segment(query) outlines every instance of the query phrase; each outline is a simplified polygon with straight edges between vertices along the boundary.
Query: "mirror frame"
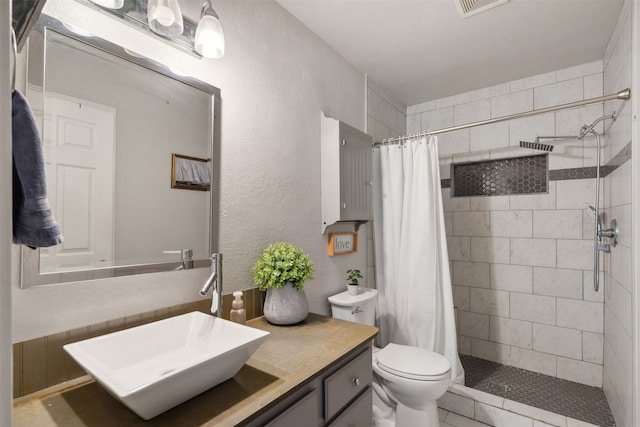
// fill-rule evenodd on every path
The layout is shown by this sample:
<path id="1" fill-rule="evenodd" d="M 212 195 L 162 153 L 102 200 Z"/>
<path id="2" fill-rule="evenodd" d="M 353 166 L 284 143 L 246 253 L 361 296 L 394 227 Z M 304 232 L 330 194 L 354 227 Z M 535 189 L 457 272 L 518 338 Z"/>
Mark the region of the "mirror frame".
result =
<path id="1" fill-rule="evenodd" d="M 12 0 L 12 25 L 16 35 L 18 51 L 22 51 L 32 27 L 37 21 L 45 4 L 46 0 Z"/>
<path id="2" fill-rule="evenodd" d="M 210 94 L 212 98 L 212 115 L 211 120 L 212 134 L 212 183 L 210 191 L 210 232 L 209 240 L 211 253 L 218 252 L 218 246 L 220 179 L 220 162 L 221 120 L 220 116 L 221 98 L 219 89 L 190 76 L 177 75 L 165 65 L 150 59 L 131 55 L 122 47 L 96 36 L 87 37 L 76 34 L 67 29 L 62 22 L 46 14 L 42 14 L 31 31 L 40 33 L 43 38 L 43 51 L 37 53 L 44 58 L 46 41 L 45 35 L 47 31 L 54 31 L 152 71 L 186 84 Z M 36 286 L 48 285 L 149 273 L 172 271 L 183 265 L 181 260 L 169 262 L 136 264 L 73 271 L 50 273 L 40 273 L 39 269 L 40 261 L 40 249 L 33 250 L 22 245 L 21 254 L 21 264 L 20 287 L 25 288 Z M 210 257 L 202 259 L 194 259 L 194 268 L 208 267 L 211 263 Z"/>

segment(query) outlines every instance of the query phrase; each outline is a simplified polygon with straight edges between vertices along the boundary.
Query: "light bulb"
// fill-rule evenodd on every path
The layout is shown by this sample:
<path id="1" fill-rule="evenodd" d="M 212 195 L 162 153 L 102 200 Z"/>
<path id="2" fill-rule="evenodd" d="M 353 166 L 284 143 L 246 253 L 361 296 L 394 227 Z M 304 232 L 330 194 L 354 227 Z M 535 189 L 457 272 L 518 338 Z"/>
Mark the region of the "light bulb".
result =
<path id="1" fill-rule="evenodd" d="M 153 16 L 149 19 L 156 20 L 163 26 L 167 27 L 172 25 L 175 21 L 175 17 L 171 9 L 167 7 L 163 6 L 159 6 L 159 7 L 155 9 Z"/>
<path id="2" fill-rule="evenodd" d="M 224 55 L 225 45 L 225 40 L 223 31 L 218 18 L 209 3 L 205 2 L 203 9 L 201 21 L 199 23 L 195 34 L 194 47 L 195 51 L 204 57 L 211 58 L 220 58 Z"/>
<path id="3" fill-rule="evenodd" d="M 150 28 L 156 33 L 166 37 L 171 38 L 180 35 L 184 30 L 182 14 L 179 6 L 176 0 L 149 0 L 147 7 L 147 17 Z"/>

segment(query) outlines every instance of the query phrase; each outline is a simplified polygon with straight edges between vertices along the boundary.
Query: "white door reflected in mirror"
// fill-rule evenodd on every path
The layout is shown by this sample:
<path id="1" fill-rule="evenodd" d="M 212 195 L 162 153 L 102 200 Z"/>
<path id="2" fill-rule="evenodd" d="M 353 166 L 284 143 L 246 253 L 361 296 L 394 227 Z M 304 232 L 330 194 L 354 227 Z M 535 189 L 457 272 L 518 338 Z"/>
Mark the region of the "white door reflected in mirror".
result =
<path id="1" fill-rule="evenodd" d="M 49 200 L 65 233 L 65 240 L 62 244 L 41 250 L 40 271 L 45 273 L 88 268 L 111 266 L 114 258 L 113 226 L 114 222 L 114 155 L 116 110 L 114 108 L 60 95 L 48 94 L 45 100 L 45 109 L 51 113 L 45 117 L 43 146 L 46 162 L 47 187 Z"/>

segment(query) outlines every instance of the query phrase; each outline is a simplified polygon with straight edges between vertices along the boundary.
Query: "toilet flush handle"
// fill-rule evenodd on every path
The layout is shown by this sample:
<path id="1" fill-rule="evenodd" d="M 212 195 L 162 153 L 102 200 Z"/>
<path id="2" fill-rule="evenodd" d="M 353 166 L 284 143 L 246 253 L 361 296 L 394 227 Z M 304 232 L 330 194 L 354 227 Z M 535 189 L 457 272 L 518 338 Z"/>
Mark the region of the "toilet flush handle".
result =
<path id="1" fill-rule="evenodd" d="M 358 306 L 351 312 L 352 316 L 354 314 L 361 313 L 364 311 Z"/>

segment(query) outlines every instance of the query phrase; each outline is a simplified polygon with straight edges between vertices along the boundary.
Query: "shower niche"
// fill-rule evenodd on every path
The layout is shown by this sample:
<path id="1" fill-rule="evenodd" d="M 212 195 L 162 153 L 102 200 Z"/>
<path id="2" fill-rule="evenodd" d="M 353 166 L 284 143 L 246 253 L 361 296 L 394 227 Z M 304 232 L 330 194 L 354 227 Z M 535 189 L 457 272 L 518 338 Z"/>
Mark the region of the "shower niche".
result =
<path id="1" fill-rule="evenodd" d="M 451 197 L 484 196 L 497 196 L 502 195 L 547 193 L 549 177 L 548 164 L 548 154 L 538 155 L 454 164 L 451 165 Z"/>

